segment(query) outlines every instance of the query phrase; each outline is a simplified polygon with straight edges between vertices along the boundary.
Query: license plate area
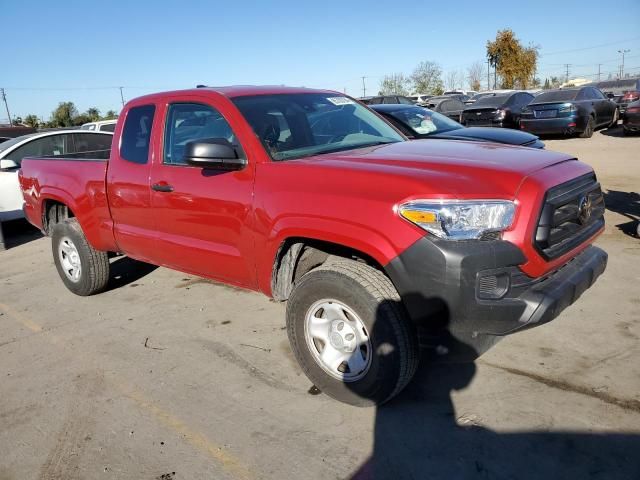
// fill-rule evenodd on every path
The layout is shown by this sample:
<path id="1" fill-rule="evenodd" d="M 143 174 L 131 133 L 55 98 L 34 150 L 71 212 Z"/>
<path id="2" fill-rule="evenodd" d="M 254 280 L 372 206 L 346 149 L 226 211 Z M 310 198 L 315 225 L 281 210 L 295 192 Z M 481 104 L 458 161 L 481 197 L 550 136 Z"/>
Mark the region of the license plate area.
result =
<path id="1" fill-rule="evenodd" d="M 557 110 L 553 109 L 554 110 L 536 110 L 535 113 L 535 117 L 538 118 L 555 118 L 557 115 Z"/>

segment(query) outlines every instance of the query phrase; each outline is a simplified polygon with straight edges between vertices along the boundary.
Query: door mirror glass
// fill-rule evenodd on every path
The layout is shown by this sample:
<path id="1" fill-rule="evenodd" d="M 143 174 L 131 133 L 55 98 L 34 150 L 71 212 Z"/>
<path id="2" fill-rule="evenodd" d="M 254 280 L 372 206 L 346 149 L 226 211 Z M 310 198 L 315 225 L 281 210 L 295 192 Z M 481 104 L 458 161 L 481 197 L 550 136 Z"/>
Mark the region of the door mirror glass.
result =
<path id="1" fill-rule="evenodd" d="M 0 170 L 11 170 L 19 168 L 19 167 L 18 163 L 13 160 L 9 159 L 1 159 L 0 162 Z"/>
<path id="2" fill-rule="evenodd" d="M 184 160 L 190 165 L 223 170 L 238 170 L 243 168 L 246 164 L 246 160 L 239 157 L 237 151 L 229 141 L 223 138 L 205 138 L 190 142 L 185 145 Z"/>

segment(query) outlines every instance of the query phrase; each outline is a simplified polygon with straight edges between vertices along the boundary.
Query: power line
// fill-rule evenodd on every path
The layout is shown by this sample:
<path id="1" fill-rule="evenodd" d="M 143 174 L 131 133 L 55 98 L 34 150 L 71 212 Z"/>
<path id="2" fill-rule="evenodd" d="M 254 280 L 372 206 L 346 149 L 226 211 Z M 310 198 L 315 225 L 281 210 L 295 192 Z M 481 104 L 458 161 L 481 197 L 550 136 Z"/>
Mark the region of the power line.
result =
<path id="1" fill-rule="evenodd" d="M 638 40 L 640 40 L 640 37 L 633 37 L 633 38 L 611 42 L 604 44 L 596 45 L 592 46 L 566 50 L 544 53 L 540 56 L 553 55 L 572 52 L 581 51 L 609 46 L 616 45 L 622 43 Z"/>

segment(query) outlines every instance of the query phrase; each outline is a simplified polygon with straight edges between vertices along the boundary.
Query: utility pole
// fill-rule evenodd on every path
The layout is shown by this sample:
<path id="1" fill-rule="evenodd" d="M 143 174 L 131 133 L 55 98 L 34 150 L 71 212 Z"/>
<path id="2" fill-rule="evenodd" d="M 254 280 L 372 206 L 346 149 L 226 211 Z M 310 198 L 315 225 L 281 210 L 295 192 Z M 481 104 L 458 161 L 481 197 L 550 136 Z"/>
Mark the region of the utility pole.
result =
<path id="1" fill-rule="evenodd" d="M 122 105 L 124 108 L 125 100 L 124 102 L 123 91 L 123 87 L 121 86 L 119 87 L 117 88 L 119 88 L 121 97 Z"/>
<path id="2" fill-rule="evenodd" d="M 567 83 L 569 79 L 569 67 L 572 65 L 570 64 L 564 64 L 566 71 L 566 75 L 565 82 Z"/>
<path id="3" fill-rule="evenodd" d="M 489 90 L 491 89 L 490 82 L 490 62 L 488 59 L 487 64 L 487 90 Z"/>
<path id="4" fill-rule="evenodd" d="M 9 122 L 9 125 L 12 126 L 12 121 L 8 106 L 7 99 L 6 101 L 6 96 L 4 88 L 0 88 L 0 95 L 5 105 L 6 110 Z"/>
<path id="5" fill-rule="evenodd" d="M 362 78 L 363 92 L 363 98 L 366 97 L 366 86 L 365 81 L 366 77 L 364 76 L 360 77 Z"/>
<path id="6" fill-rule="evenodd" d="M 624 64 L 625 54 L 631 51 L 628 49 L 622 49 L 617 52 L 622 54 L 622 62 L 620 72 L 620 77 L 621 79 L 624 78 Z"/>
<path id="7" fill-rule="evenodd" d="M 494 91 L 496 89 L 497 81 L 497 65 L 494 65 L 494 82 L 493 87 Z"/>
<path id="8" fill-rule="evenodd" d="M 598 82 L 600 82 L 601 78 L 601 68 L 602 64 L 598 64 Z"/>

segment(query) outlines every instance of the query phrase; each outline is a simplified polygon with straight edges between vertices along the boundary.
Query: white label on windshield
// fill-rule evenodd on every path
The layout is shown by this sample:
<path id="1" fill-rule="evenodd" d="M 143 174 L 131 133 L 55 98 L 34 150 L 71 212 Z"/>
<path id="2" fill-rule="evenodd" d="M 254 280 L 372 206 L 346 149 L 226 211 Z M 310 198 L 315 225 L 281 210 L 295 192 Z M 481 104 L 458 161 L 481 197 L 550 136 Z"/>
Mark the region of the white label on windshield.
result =
<path id="1" fill-rule="evenodd" d="M 338 106 L 350 104 L 354 104 L 354 101 L 346 97 L 330 97 L 326 99 L 335 105 Z"/>

